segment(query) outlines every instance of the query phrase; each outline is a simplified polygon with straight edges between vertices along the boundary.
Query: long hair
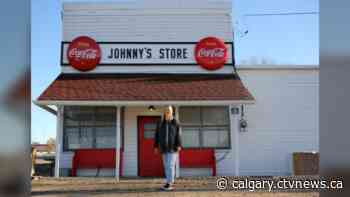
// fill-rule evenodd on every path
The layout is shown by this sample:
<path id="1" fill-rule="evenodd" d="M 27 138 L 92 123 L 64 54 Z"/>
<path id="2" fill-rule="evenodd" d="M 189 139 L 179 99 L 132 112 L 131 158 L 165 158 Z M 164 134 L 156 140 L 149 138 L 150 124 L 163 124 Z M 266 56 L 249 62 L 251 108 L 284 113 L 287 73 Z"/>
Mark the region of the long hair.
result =
<path id="1" fill-rule="evenodd" d="M 170 121 L 176 121 L 175 111 L 173 106 L 171 105 L 170 105 L 166 107 L 171 107 L 172 111 L 172 120 Z M 161 120 L 162 125 L 166 119 L 165 117 L 165 113 L 164 112 Z"/>

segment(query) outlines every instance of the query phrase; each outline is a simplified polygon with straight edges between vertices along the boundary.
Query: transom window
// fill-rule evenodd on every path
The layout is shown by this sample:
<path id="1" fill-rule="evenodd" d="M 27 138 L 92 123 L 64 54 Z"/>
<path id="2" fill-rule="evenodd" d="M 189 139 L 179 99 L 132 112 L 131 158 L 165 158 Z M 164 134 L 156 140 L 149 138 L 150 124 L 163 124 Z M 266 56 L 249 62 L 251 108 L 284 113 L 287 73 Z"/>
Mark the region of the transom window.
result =
<path id="1" fill-rule="evenodd" d="M 184 148 L 230 148 L 230 133 L 229 108 L 224 106 L 212 106 L 208 107 L 179 107 L 179 114 L 180 122 L 182 130 L 182 140 Z"/>
<path id="2" fill-rule="evenodd" d="M 63 128 L 64 145 L 63 147 L 64 151 L 68 151 L 77 149 L 88 148 L 102 149 L 105 148 L 116 148 L 116 107 L 93 107 L 71 106 L 65 106 L 64 109 L 64 130 Z"/>

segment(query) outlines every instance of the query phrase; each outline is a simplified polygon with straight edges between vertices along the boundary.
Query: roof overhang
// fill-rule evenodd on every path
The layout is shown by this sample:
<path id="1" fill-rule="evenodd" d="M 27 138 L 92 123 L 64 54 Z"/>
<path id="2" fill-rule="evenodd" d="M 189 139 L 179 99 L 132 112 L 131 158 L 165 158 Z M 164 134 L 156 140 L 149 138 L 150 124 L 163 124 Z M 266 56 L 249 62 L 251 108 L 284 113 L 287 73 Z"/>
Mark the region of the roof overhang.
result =
<path id="1" fill-rule="evenodd" d="M 156 105 L 160 106 L 164 105 L 187 106 L 207 106 L 228 105 L 251 104 L 255 104 L 255 100 L 211 100 L 204 100 L 182 101 L 129 101 L 63 101 L 57 100 L 39 101 L 38 100 L 34 101 L 34 103 L 39 106 L 46 106 L 50 105 L 59 106 L 141 106 Z"/>
<path id="2" fill-rule="evenodd" d="M 151 105 L 162 106 L 166 105 L 185 106 L 201 106 L 254 104 L 255 100 L 248 90 L 243 84 L 238 76 L 234 74 L 222 74 L 214 75 L 192 74 L 188 75 L 172 74 L 96 74 L 92 75 L 72 74 L 62 74 L 33 102 L 38 106 L 54 114 L 57 112 L 48 106 L 146 106 Z"/>
<path id="3" fill-rule="evenodd" d="M 53 115 L 57 115 L 57 111 L 53 109 L 50 107 L 48 106 L 51 104 L 42 104 L 42 103 L 37 101 L 33 101 L 34 104 L 43 109 L 53 114 Z"/>

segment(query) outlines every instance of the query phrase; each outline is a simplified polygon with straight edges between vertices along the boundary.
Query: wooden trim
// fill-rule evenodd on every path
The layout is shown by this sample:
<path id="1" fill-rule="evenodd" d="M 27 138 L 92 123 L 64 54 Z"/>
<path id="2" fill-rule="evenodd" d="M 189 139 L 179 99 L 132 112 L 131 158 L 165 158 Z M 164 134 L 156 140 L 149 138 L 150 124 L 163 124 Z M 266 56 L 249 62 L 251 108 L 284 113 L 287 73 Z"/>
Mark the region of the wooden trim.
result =
<path id="1" fill-rule="evenodd" d="M 55 177 L 58 178 L 60 177 L 60 157 L 63 150 L 62 141 L 63 143 L 63 114 L 64 110 L 63 106 L 58 106 L 56 119 L 57 121 L 56 126 L 57 124 L 56 135 L 56 147 L 55 166 Z"/>
<path id="2" fill-rule="evenodd" d="M 230 74 L 234 73 L 234 68 L 232 68 L 232 64 L 227 65 L 220 69 L 213 71 L 208 70 L 204 69 L 197 65 L 176 65 L 172 64 L 171 66 L 162 64 L 157 66 L 153 64 L 152 67 L 148 66 L 133 65 L 125 66 L 127 65 L 109 66 L 98 66 L 93 70 L 83 73 L 78 71 L 70 66 L 61 66 L 61 72 L 69 74 L 102 74 L 113 73 L 113 74 L 117 73 L 128 74 L 140 73 L 145 74 L 206 74 L 210 75 L 215 74 Z"/>
<path id="3" fill-rule="evenodd" d="M 234 155 L 235 159 L 234 160 L 235 166 L 234 170 L 235 172 L 235 176 L 238 176 L 239 174 L 239 135 L 239 121 L 240 113 L 238 114 L 232 114 L 231 112 L 231 108 L 235 107 L 239 107 L 237 106 L 231 105 L 230 107 L 229 105 L 230 123 L 230 141 L 235 144 L 234 145 L 230 147 L 234 147 Z M 234 138 L 232 141 L 232 137 Z"/>
<path id="4" fill-rule="evenodd" d="M 139 140 L 140 136 L 139 131 L 140 120 L 141 116 L 137 116 L 137 126 L 136 124 L 137 130 L 137 136 L 136 134 L 137 138 L 137 176 L 140 176 L 140 138 Z"/>
<path id="5" fill-rule="evenodd" d="M 58 110 L 57 111 L 46 105 L 41 105 L 34 102 L 34 104 L 35 104 L 39 107 L 51 113 L 56 116 L 57 116 Z"/>
<path id="6" fill-rule="evenodd" d="M 180 152 L 178 152 L 177 155 L 176 167 L 175 172 L 175 176 L 176 178 L 180 177 Z M 180 120 L 179 115 L 179 106 L 175 106 L 175 119 L 179 120 L 178 121 Z M 179 127 L 180 133 L 182 129 L 182 128 L 180 125 Z"/>
<path id="7" fill-rule="evenodd" d="M 120 107 L 115 107 L 117 108 L 116 113 L 116 119 L 117 117 L 116 124 L 116 160 L 115 173 L 115 177 L 117 181 L 119 181 L 120 173 L 119 175 L 120 165 L 120 147 L 120 119 Z"/>
<path id="8" fill-rule="evenodd" d="M 33 103 L 44 105 L 64 105 L 68 106 L 72 105 L 87 106 L 139 106 L 158 105 L 156 106 L 163 105 L 171 105 L 192 106 L 218 106 L 240 104 L 254 104 L 256 100 L 205 100 L 171 101 L 95 101 L 77 100 L 73 101 L 61 100 L 37 100 Z"/>

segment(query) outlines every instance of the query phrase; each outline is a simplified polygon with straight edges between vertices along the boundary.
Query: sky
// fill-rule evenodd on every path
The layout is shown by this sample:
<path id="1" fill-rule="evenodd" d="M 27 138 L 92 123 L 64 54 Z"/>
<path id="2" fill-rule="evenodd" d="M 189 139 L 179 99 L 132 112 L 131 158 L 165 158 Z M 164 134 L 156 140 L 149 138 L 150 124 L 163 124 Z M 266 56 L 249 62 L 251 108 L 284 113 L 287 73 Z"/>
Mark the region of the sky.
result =
<path id="1" fill-rule="evenodd" d="M 319 10 L 319 4 L 318 0 L 250 0 L 234 0 L 232 13 L 235 36 L 234 40 L 235 46 L 235 57 L 237 65 L 242 67 L 251 64 L 262 64 L 264 63 L 278 65 L 319 65 L 319 17 L 317 13 Z M 32 0 L 31 49 L 32 100 L 36 99 L 60 73 L 60 67 L 59 63 L 60 55 L 60 44 L 62 40 L 61 8 L 62 0 Z M 56 117 L 52 114 L 32 104 L 32 122 L 31 126 L 32 138 L 32 142 L 46 143 L 47 139 L 51 137 L 55 137 L 56 131 Z M 316 14 L 292 14 L 302 12 L 316 12 Z M 278 14 L 280 13 L 290 13 L 290 15 L 264 15 L 267 14 Z"/>

